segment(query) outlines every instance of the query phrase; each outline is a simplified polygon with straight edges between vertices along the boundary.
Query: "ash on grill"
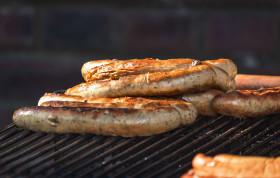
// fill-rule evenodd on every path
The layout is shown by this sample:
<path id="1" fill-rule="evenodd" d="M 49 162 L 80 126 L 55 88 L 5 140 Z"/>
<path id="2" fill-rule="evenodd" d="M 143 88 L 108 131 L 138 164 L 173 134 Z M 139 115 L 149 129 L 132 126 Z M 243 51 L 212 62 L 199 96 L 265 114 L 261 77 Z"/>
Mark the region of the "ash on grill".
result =
<path id="1" fill-rule="evenodd" d="M 198 153 L 204 153 L 212 156 L 221 153 L 228 153 L 246 155 L 273 156 L 272 157 L 280 156 L 280 114 L 257 119 L 235 119 L 227 116 L 213 117 L 200 117 L 192 126 L 180 128 L 163 134 L 147 137 L 136 137 L 132 138 L 112 137 L 88 134 L 84 135 L 70 134 L 59 135 L 55 134 L 37 133 L 17 128 L 13 123 L 0 131 L 0 175 L 3 177 L 64 177 L 178 177 L 191 168 L 191 162 L 193 157 Z"/>

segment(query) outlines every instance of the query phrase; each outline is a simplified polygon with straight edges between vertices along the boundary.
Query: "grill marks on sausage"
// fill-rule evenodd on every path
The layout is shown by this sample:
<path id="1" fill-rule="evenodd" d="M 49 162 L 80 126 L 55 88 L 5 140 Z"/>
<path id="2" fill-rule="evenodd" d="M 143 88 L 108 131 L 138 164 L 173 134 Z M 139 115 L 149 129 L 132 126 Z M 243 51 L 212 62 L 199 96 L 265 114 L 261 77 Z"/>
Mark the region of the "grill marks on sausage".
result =
<path id="1" fill-rule="evenodd" d="M 67 90 L 64 94 L 71 95 L 76 95 L 84 97 L 110 97 L 133 96 L 144 96 L 171 95 L 175 95 L 182 94 L 188 92 L 193 92 L 204 91 L 212 87 L 216 79 L 216 74 L 212 68 L 206 65 L 199 65 L 189 68 L 179 69 L 168 72 L 158 72 L 150 75 L 147 82 L 146 74 L 126 76 L 121 78 L 118 80 L 95 81 L 81 84 Z"/>
<path id="2" fill-rule="evenodd" d="M 248 117 L 259 117 L 267 115 L 275 114 L 280 112 L 280 86 L 275 88 L 271 88 L 256 90 L 237 90 L 232 92 L 226 93 L 217 97 L 213 101 L 213 106 L 216 111 L 221 114 L 228 115 L 241 118 Z"/>
<path id="3" fill-rule="evenodd" d="M 33 107 L 28 107 L 20 109 L 14 112 L 13 119 L 16 125 L 25 129 L 44 132 L 65 133 L 88 133 L 117 136 L 118 135 L 126 137 L 137 136 L 145 136 L 162 133 L 193 122 L 197 116 L 197 110 L 191 103 L 185 103 L 185 105 L 180 104 L 175 108 L 171 106 L 147 108 L 142 109 L 128 108 L 109 108 L 67 107 L 45 107 L 41 106 Z"/>

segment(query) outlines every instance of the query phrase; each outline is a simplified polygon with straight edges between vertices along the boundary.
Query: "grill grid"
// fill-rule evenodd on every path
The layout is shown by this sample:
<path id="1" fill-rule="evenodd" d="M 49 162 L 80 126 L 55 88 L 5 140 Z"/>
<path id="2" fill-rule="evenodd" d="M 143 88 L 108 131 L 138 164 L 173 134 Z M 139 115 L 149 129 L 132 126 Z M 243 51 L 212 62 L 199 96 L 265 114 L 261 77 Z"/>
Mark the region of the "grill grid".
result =
<path id="1" fill-rule="evenodd" d="M 221 153 L 230 153 L 244 155 L 249 155 L 270 156 L 275 157 L 280 155 L 280 115 L 275 115 L 256 119 L 235 119 L 227 116 L 213 117 L 199 117 L 196 122 L 190 126 L 177 129 L 163 134 L 147 137 L 136 137 L 130 138 L 112 137 L 89 134 L 82 135 L 74 134 L 67 134 L 61 135 L 55 134 L 37 133 L 17 128 L 13 123 L 0 131 L 0 176 L 11 177 L 21 176 L 25 177 L 178 177 L 191 168 L 191 162 L 193 157 L 200 152 L 211 156 Z"/>

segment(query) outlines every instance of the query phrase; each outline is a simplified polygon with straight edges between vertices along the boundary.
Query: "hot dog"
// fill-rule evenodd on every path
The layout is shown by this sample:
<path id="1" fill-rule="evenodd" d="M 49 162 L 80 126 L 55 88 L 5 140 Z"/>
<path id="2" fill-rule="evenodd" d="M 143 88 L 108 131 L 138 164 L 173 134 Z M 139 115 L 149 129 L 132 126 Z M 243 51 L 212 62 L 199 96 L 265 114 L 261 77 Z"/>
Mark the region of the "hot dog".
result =
<path id="1" fill-rule="evenodd" d="M 67 90 L 66 90 L 65 94 L 70 95 L 76 95 L 84 97 L 111 97 L 134 96 L 156 96 L 163 95 L 167 96 L 183 94 L 187 92 L 195 92 L 204 91 L 208 89 L 213 87 L 213 85 L 216 80 L 216 74 L 214 70 L 210 67 L 206 65 L 198 65 L 189 68 L 177 69 L 172 71 L 166 72 L 159 72 L 151 74 L 147 73 L 148 74 L 132 75 L 122 77 L 117 80 L 108 80 L 102 81 L 98 80 L 93 82 L 83 83 Z"/>
<path id="2" fill-rule="evenodd" d="M 237 88 L 239 90 L 254 90 L 262 88 L 266 88 L 279 87 L 280 85 L 280 76 L 276 76 L 258 75 L 250 75 L 238 74 L 235 79 Z"/>
<path id="3" fill-rule="evenodd" d="M 258 117 L 280 113 L 280 87 L 273 88 L 268 88 L 256 90 L 238 90 L 220 95 L 214 98 L 212 102 L 213 109 L 217 112 L 224 115 L 228 115 L 240 118 L 249 117 Z"/>
<path id="4" fill-rule="evenodd" d="M 146 107 L 137 108 L 109 108 L 101 107 L 103 108 L 91 107 L 50 107 L 38 106 L 22 108 L 14 112 L 13 120 L 16 125 L 22 128 L 38 132 L 70 133 L 87 133 L 107 135 L 116 136 L 116 135 L 125 137 L 140 136 L 145 136 L 162 133 L 194 122 L 197 116 L 197 110 L 192 104 L 184 102 L 175 103 L 167 104 L 164 106 L 145 108 Z"/>
<path id="5" fill-rule="evenodd" d="M 210 157 L 200 153 L 195 156 L 192 162 L 193 168 L 180 178 L 204 178 L 208 177 L 215 178 L 249 178 L 247 177 L 254 178 L 273 178 L 280 177 L 280 157 L 276 158 L 261 157 L 253 156 L 240 156 L 225 154 L 221 154 L 214 157 Z"/>

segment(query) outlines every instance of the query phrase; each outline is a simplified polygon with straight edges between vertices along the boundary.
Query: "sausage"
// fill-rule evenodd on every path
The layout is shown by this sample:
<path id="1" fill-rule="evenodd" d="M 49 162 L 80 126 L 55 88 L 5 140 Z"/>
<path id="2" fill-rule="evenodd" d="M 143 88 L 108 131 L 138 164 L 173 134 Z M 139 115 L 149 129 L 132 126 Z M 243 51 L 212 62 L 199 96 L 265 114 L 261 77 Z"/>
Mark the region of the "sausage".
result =
<path id="1" fill-rule="evenodd" d="M 120 77 L 130 75 L 136 75 L 150 73 L 161 72 L 165 72 L 177 69 L 185 68 L 189 68 L 195 60 L 193 59 L 178 59 L 160 60 L 156 60 L 152 58 L 148 58 L 144 59 L 133 59 L 124 61 L 120 60 L 113 60 L 109 63 L 108 60 L 104 60 L 104 65 L 98 65 L 102 62 L 98 61 L 90 61 L 84 64 L 81 70 L 82 71 L 82 75 L 86 82 L 97 80 L 112 79 L 117 79 Z"/>
<path id="2" fill-rule="evenodd" d="M 241 156 L 226 154 L 221 154 L 213 157 L 205 156 L 204 154 L 198 153 L 194 158 L 192 162 L 193 168 L 181 177 L 182 178 L 192 177 L 203 178 L 209 177 L 214 178 L 223 178 L 227 177 L 234 178 L 234 177 L 245 178 L 249 177 L 252 178 L 262 178 L 266 177 L 273 178 L 280 177 L 280 157 L 274 158 L 255 156 Z"/>
<path id="3" fill-rule="evenodd" d="M 280 76 L 276 76 L 260 75 L 251 75 L 237 74 L 236 79 L 235 77 L 236 85 L 238 90 L 254 90 L 262 88 L 266 88 L 279 87 L 280 85 Z"/>
<path id="4" fill-rule="evenodd" d="M 234 79 L 237 74 L 237 67 L 233 61 L 229 59 L 218 59 L 216 60 L 210 60 L 202 61 L 202 64 L 206 64 L 205 63 L 213 65 L 218 67 L 222 69 L 228 73 L 232 81 Z"/>
<path id="5" fill-rule="evenodd" d="M 149 74 L 131 75 L 119 78 L 119 80 L 105 80 L 103 81 L 99 80 L 78 85 L 66 90 L 65 95 L 76 95 L 84 97 L 111 97 L 134 96 L 156 96 L 163 95 L 167 96 L 178 95 L 183 94 L 189 92 L 195 92 L 204 91 L 208 89 L 213 87 L 213 85 L 216 80 L 216 74 L 214 70 L 210 67 L 206 65 L 199 65 L 189 68 L 178 69 L 168 72 L 160 72 Z"/>
<path id="6" fill-rule="evenodd" d="M 131 97 L 111 98 L 88 98 L 87 100 L 81 101 L 78 100 L 74 101 L 70 101 L 65 97 L 60 95 L 64 95 L 63 94 L 59 94 L 60 96 L 59 96 L 52 98 L 57 100 L 52 100 L 49 98 L 40 104 L 40 106 L 64 107 L 87 107 L 108 108 L 137 108 L 135 109 L 147 108 L 162 107 L 181 104 L 186 104 L 186 101 L 182 99 L 162 97 L 156 98 Z M 67 96 L 70 97 L 72 96 Z"/>
<path id="7" fill-rule="evenodd" d="M 182 98 L 183 99 L 186 101 L 191 103 L 197 108 L 198 112 L 199 115 L 208 116 L 215 116 L 219 114 L 212 108 L 212 100 L 217 96 L 225 93 L 225 92 L 213 89 L 207 91 L 198 93 L 188 94 L 183 95 Z"/>
<path id="8" fill-rule="evenodd" d="M 219 67 L 216 66 L 211 64 L 206 64 L 204 65 L 209 65 L 215 72 L 217 77 L 213 87 L 216 89 L 221 90 L 226 92 L 228 91 L 232 91 L 236 88 L 235 86 L 235 82 L 231 82 L 233 81 L 235 81 L 230 78 L 229 74 Z"/>
<path id="9" fill-rule="evenodd" d="M 87 97 L 87 98 L 79 96 L 68 95 L 55 93 L 47 93 L 39 99 L 38 106 L 45 106 L 47 105 L 43 103 L 45 103 L 53 101 L 69 101 L 85 103 L 126 103 L 130 104 L 135 108 L 132 104 L 144 105 L 148 105 L 151 103 L 162 103 L 166 101 L 170 102 L 168 103 L 175 102 L 179 102 L 177 101 L 185 102 L 185 100 L 179 98 L 169 97 L 129 97 L 109 98 L 103 98 Z"/>
<path id="10" fill-rule="evenodd" d="M 197 109 L 190 103 L 184 103 L 172 104 L 169 106 L 137 109 L 135 108 L 115 108 L 71 107 L 48 107 L 40 106 L 26 107 L 15 111 L 13 115 L 13 122 L 19 127 L 37 132 L 49 132 L 61 134 L 66 133 L 88 133 L 115 136 L 131 137 L 134 136 L 147 136 L 166 132 L 181 126 L 185 126 L 194 122 L 197 116 Z"/>
<path id="11" fill-rule="evenodd" d="M 268 88 L 256 90 L 238 90 L 220 95 L 214 98 L 212 102 L 213 109 L 220 114 L 232 116 L 239 118 L 252 117 L 258 117 L 280 113 L 280 87 L 276 87 L 274 88 Z"/>

